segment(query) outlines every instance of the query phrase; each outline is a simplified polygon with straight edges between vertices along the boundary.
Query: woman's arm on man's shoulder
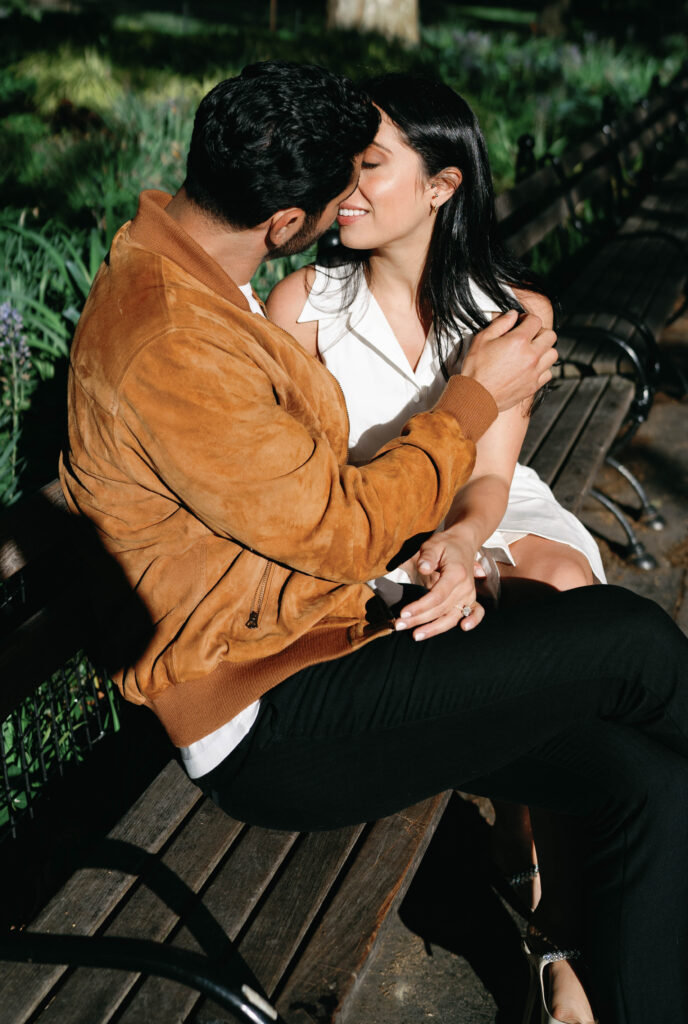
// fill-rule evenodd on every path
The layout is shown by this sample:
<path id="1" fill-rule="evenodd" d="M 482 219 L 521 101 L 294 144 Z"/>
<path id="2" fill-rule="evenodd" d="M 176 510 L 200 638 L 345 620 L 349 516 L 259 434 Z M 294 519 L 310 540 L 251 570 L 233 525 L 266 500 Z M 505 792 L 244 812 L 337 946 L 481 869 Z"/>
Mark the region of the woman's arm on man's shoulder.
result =
<path id="1" fill-rule="evenodd" d="M 298 323 L 298 318 L 309 295 L 314 276 L 313 267 L 309 266 L 295 271 L 287 276 L 274 287 L 268 297 L 266 304 L 268 315 L 271 320 L 290 334 L 313 356 L 317 356 L 317 321 Z"/>

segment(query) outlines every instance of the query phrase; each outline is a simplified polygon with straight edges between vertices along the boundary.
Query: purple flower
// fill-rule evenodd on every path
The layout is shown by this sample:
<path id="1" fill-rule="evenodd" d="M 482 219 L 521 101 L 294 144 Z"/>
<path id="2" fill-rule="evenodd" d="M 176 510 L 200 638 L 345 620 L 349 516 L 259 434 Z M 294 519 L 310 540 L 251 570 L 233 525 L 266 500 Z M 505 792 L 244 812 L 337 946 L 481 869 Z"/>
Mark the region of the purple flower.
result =
<path id="1" fill-rule="evenodd" d="M 30 351 L 24 331 L 23 319 L 21 313 L 11 305 L 10 301 L 5 301 L 0 306 L 0 362 L 7 364 L 13 364 L 20 369 L 30 362 Z"/>

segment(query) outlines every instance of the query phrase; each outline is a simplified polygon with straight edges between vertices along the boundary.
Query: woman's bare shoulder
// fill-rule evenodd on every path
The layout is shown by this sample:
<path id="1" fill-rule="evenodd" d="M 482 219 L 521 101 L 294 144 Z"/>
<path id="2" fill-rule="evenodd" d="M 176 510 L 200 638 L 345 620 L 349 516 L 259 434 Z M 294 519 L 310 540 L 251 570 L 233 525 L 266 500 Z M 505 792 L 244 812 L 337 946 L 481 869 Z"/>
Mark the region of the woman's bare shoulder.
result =
<path id="1" fill-rule="evenodd" d="M 270 319 L 297 339 L 303 347 L 313 355 L 317 355 L 317 321 L 298 323 L 298 319 L 309 296 L 315 277 L 315 268 L 310 265 L 290 273 L 273 288 L 265 303 Z"/>
<path id="2" fill-rule="evenodd" d="M 512 288 L 514 294 L 525 310 L 539 317 L 542 321 L 544 327 L 548 328 L 552 326 L 553 322 L 553 309 L 552 304 L 546 296 L 531 290 L 516 288 Z"/>

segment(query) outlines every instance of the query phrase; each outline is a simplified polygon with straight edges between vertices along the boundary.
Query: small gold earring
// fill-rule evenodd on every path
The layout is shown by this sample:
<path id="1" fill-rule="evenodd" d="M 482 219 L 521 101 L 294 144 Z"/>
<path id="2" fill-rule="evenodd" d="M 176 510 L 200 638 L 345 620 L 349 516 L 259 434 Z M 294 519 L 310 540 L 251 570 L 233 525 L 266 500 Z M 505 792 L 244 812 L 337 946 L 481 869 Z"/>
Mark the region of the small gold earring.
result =
<path id="1" fill-rule="evenodd" d="M 432 211 L 435 213 L 437 212 L 438 204 L 437 199 L 438 201 L 439 195 L 437 189 L 433 194 L 432 198 L 431 207 Z"/>

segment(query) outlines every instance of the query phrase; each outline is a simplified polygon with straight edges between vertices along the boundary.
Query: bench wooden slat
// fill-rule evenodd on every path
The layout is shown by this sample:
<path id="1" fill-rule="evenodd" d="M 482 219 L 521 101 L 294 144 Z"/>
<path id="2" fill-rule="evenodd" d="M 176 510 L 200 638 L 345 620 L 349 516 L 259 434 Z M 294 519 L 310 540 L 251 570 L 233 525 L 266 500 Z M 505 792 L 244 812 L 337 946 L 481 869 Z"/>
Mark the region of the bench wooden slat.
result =
<path id="1" fill-rule="evenodd" d="M 569 177 L 588 166 L 593 165 L 603 157 L 605 160 L 610 148 L 605 135 L 601 130 L 597 130 L 593 134 L 564 152 L 559 159 L 559 165 L 565 174 Z"/>
<path id="2" fill-rule="evenodd" d="M 558 196 L 543 208 L 524 224 L 512 232 L 505 235 L 505 240 L 508 246 L 517 256 L 521 256 L 533 248 L 556 227 L 568 218 L 568 207 L 563 196 Z"/>
<path id="3" fill-rule="evenodd" d="M 346 1020 L 346 1003 L 363 977 L 371 948 L 382 932 L 391 910 L 396 908 L 403 897 L 448 802 L 449 794 L 443 794 L 425 801 L 401 813 L 377 822 L 338 891 L 327 913 L 309 939 L 308 944 L 277 1000 L 277 1007 L 289 1024 L 301 1024 L 323 1020 L 326 1011 L 340 1024 Z"/>
<path id="4" fill-rule="evenodd" d="M 230 818 L 206 798 L 186 821 L 183 829 L 178 833 L 151 872 L 145 875 L 142 883 L 105 930 L 103 935 L 133 937 L 161 942 L 165 941 L 178 921 L 180 913 L 188 909 L 189 895 L 199 891 L 245 826 Z M 141 975 L 118 970 L 90 969 L 76 969 L 60 988 L 39 1019 L 41 1024 L 83 1024 L 91 1019 L 96 1007 L 101 1022 L 110 1019 Z"/>
<path id="5" fill-rule="evenodd" d="M 539 169 L 525 179 L 506 191 L 497 196 L 495 202 L 497 214 L 497 218 L 500 223 L 506 222 L 512 215 L 517 214 L 519 219 L 524 219 L 528 216 L 528 212 L 539 208 L 547 196 L 559 190 L 559 181 L 554 169 L 549 165 Z"/>
<path id="6" fill-rule="evenodd" d="M 339 876 L 352 850 L 363 831 L 363 827 L 359 825 L 331 831 L 306 834 L 289 864 L 289 883 L 273 887 L 239 945 L 239 951 L 269 994 L 273 992 L 319 910 Z"/>
<path id="7" fill-rule="evenodd" d="M 70 878 L 32 924 L 30 930 L 43 933 L 91 935 L 95 933 L 135 881 L 133 871 L 144 866 L 148 854 L 158 852 L 201 797 L 201 792 L 190 781 L 176 762 L 170 762 L 109 834 L 107 838 L 135 846 L 129 870 L 114 869 L 105 873 L 99 868 L 81 868 Z M 24 1024 L 67 968 L 63 966 L 1 963 L 0 968 L 0 1020 L 13 1024 Z M 103 853 L 107 860 L 107 840 Z"/>
<path id="8" fill-rule="evenodd" d="M 634 389 L 632 382 L 614 376 L 607 383 L 603 395 L 589 418 L 570 458 L 558 477 L 553 489 L 556 497 L 565 507 L 575 512 L 579 508 L 584 496 L 592 485 L 599 465 L 602 461 L 620 430 L 633 397 Z"/>
<path id="9" fill-rule="evenodd" d="M 578 337 L 577 330 L 593 327 L 603 330 L 612 330 L 622 338 L 632 341 L 637 332 L 634 326 L 625 318 L 610 314 L 602 314 L 591 312 L 576 312 L 565 317 L 557 343 L 560 358 L 565 362 L 561 372 L 563 377 L 577 377 L 593 371 L 606 375 L 622 372 L 634 372 L 625 355 L 615 346 L 598 336 L 584 334 Z"/>
<path id="10" fill-rule="evenodd" d="M 681 293 L 688 267 L 679 260 L 675 248 L 662 239 L 629 236 L 608 243 L 593 259 L 567 292 L 566 301 L 569 308 L 577 311 L 563 319 L 563 331 L 583 322 L 608 329 L 644 350 L 645 344 L 630 318 L 622 315 L 624 308 L 644 322 L 656 336 Z M 566 358 L 591 366 L 597 373 L 634 373 L 632 364 L 622 351 L 602 341 L 588 338 L 580 342 L 578 350 L 569 349 Z M 590 320 L 587 311 L 606 308 L 619 310 L 619 316 L 606 318 L 603 314 Z"/>
<path id="11" fill-rule="evenodd" d="M 675 248 L 670 242 L 651 236 L 639 236 L 625 235 L 610 239 L 589 261 L 586 267 L 578 273 L 575 280 L 566 291 L 565 301 L 568 308 L 576 308 L 579 312 L 609 307 L 621 310 L 625 308 L 642 315 L 645 310 L 648 299 L 657 285 L 662 283 L 667 275 L 680 282 L 685 274 L 685 269 L 676 265 L 678 254 Z"/>
<path id="12" fill-rule="evenodd" d="M 567 319 L 564 329 L 572 331 L 573 341 L 567 345 L 565 376 L 581 375 L 581 371 L 591 371 L 604 376 L 619 373 L 635 376 L 635 369 L 629 358 L 622 350 L 602 336 L 596 334 L 576 336 L 576 328 L 593 327 L 602 331 L 612 331 L 619 336 L 632 342 L 637 332 L 631 323 L 625 318 L 620 318 L 611 314 L 591 314 L 577 315 Z M 576 372 L 571 371 L 575 366 Z"/>
<path id="13" fill-rule="evenodd" d="M 53 549 L 60 531 L 60 524 L 64 524 L 66 534 L 69 527 L 68 508 L 58 480 L 54 480 L 35 494 L 21 502 L 21 506 L 11 510 L 3 516 L 0 537 L 0 579 L 6 580 L 47 551 Z"/>
<path id="14" fill-rule="evenodd" d="M 577 210 L 584 201 L 594 197 L 614 179 L 615 169 L 610 153 L 607 159 L 594 168 L 583 171 L 575 180 L 569 191 L 570 198 Z"/>
<path id="15" fill-rule="evenodd" d="M 617 334 L 631 341 L 636 340 L 644 350 L 643 336 L 636 332 L 631 319 L 623 316 L 624 309 L 644 323 L 655 337 L 660 333 L 671 310 L 681 294 L 686 275 L 676 266 L 677 254 L 668 252 L 665 246 L 664 251 L 655 251 L 654 269 L 650 277 L 649 264 L 645 264 L 648 273 L 643 284 L 639 275 L 629 273 L 624 282 L 624 290 L 617 293 L 615 304 L 620 314 L 614 323 L 609 325 Z M 588 307 L 604 308 L 607 301 L 598 288 L 580 303 L 587 302 Z M 641 269 L 643 265 L 639 258 L 637 267 Z"/>
<path id="16" fill-rule="evenodd" d="M 529 464 L 535 469 L 543 480 L 551 486 L 558 472 L 581 431 L 588 417 L 606 386 L 607 380 L 602 377 L 590 377 L 577 380 L 574 393 L 549 431 L 547 446 L 541 446 Z"/>
<path id="17" fill-rule="evenodd" d="M 625 236 L 644 231 L 665 231 L 685 244 L 688 240 L 688 201 L 684 206 L 678 202 L 663 203 L 661 194 L 654 194 L 630 215 L 620 229 L 620 235 Z M 680 258 L 677 250 L 676 255 Z"/>
<path id="18" fill-rule="evenodd" d="M 546 397 L 543 403 L 532 416 L 518 460 L 525 464 L 530 464 L 534 454 L 542 443 L 551 427 L 564 407 L 574 394 L 577 385 L 575 381 L 562 381 L 558 380 L 553 389 Z"/>
<path id="19" fill-rule="evenodd" d="M 183 926 L 171 941 L 174 946 L 187 950 L 201 951 L 197 936 L 203 928 L 204 921 L 209 913 L 231 941 L 235 940 L 275 878 L 300 834 L 252 827 L 242 834 L 241 841 L 232 847 L 198 904 L 187 916 Z M 179 984 L 158 977 L 145 978 L 117 1024 L 167 1024 L 171 1020 L 185 1020 L 199 1000 L 199 994 Z"/>

